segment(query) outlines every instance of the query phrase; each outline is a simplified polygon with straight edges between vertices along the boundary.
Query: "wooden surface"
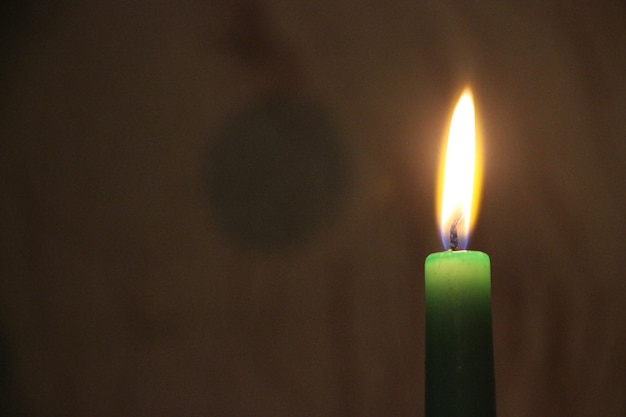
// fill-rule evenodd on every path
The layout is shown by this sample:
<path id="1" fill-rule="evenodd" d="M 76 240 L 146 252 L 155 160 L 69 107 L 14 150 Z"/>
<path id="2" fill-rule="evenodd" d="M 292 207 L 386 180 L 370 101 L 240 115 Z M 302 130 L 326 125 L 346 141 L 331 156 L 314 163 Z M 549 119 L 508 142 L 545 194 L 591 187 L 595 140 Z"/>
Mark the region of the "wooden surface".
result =
<path id="1" fill-rule="evenodd" d="M 0 324 L 10 355 L 6 390 L 15 416 L 423 416 L 424 341 L 423 262 L 428 253 L 441 250 L 433 206 L 439 147 L 453 102 L 466 82 L 473 85 L 485 141 L 485 183 L 480 218 L 469 246 L 489 253 L 492 259 L 494 332 L 499 416 L 626 416 L 626 258 L 622 253 L 626 222 L 626 7 L 623 2 L 516 2 L 265 1 L 184 2 L 72 2 L 58 8 L 41 4 L 26 19 L 3 60 L 0 141 Z"/>

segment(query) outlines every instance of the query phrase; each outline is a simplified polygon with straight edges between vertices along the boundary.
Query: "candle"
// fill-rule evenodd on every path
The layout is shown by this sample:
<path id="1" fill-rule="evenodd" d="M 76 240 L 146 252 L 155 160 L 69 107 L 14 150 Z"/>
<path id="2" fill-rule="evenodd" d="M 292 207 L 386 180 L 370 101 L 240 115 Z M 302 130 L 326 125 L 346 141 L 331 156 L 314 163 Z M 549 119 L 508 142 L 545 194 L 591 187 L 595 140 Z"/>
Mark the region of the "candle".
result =
<path id="1" fill-rule="evenodd" d="M 447 251 L 428 255 L 425 264 L 426 329 L 426 362 L 425 413 L 427 417 L 488 417 L 496 415 L 491 312 L 490 261 L 486 253 L 465 250 L 476 207 L 479 178 L 476 160 L 476 134 L 474 108 L 471 91 L 467 88 L 459 100 L 452 117 L 445 156 L 445 168 L 440 176 L 440 224 L 442 240 Z"/>

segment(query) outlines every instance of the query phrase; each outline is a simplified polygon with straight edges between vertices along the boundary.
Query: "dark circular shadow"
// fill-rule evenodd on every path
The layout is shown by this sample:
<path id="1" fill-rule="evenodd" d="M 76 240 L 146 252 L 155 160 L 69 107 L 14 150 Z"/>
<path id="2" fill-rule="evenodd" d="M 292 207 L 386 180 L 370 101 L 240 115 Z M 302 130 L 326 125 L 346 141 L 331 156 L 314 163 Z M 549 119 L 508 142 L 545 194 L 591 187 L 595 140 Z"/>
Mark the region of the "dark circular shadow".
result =
<path id="1" fill-rule="evenodd" d="M 226 236 L 242 246 L 260 250 L 280 250 L 303 242 L 322 226 L 335 210 L 340 195 L 346 186 L 347 168 L 346 156 L 338 141 L 338 130 L 324 110 L 313 104 L 280 97 L 270 97 L 256 103 L 240 112 L 226 122 L 220 131 L 209 156 L 208 167 L 208 190 L 211 208 L 218 227 Z"/>

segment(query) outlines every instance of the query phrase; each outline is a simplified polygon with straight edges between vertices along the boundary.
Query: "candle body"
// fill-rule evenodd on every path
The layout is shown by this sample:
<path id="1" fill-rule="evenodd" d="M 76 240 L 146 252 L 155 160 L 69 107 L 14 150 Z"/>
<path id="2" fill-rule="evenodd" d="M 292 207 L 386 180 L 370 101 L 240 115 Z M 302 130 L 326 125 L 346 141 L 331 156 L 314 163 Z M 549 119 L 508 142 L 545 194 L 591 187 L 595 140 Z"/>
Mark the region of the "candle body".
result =
<path id="1" fill-rule="evenodd" d="M 448 251 L 428 255 L 425 264 L 426 329 L 426 367 L 425 408 L 427 417 L 491 417 L 496 415 L 491 308 L 490 262 L 486 254 L 476 251 Z"/>

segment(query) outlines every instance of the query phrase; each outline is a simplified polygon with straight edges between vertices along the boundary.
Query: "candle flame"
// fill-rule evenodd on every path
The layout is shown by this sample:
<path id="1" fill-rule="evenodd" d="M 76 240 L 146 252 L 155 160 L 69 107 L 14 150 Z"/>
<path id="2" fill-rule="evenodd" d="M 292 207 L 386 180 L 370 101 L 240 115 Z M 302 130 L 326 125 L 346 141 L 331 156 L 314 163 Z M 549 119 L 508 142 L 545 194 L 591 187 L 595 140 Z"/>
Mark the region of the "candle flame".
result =
<path id="1" fill-rule="evenodd" d="M 478 201 L 477 195 L 480 187 L 480 171 L 477 156 L 476 125 L 473 98 L 471 90 L 467 87 L 460 98 L 452 115 L 446 150 L 442 155 L 445 157 L 445 164 L 440 175 L 440 206 L 440 228 L 442 241 L 445 249 L 460 250 L 466 249 L 469 238 L 470 229 L 474 222 L 475 211 L 477 211 Z"/>

